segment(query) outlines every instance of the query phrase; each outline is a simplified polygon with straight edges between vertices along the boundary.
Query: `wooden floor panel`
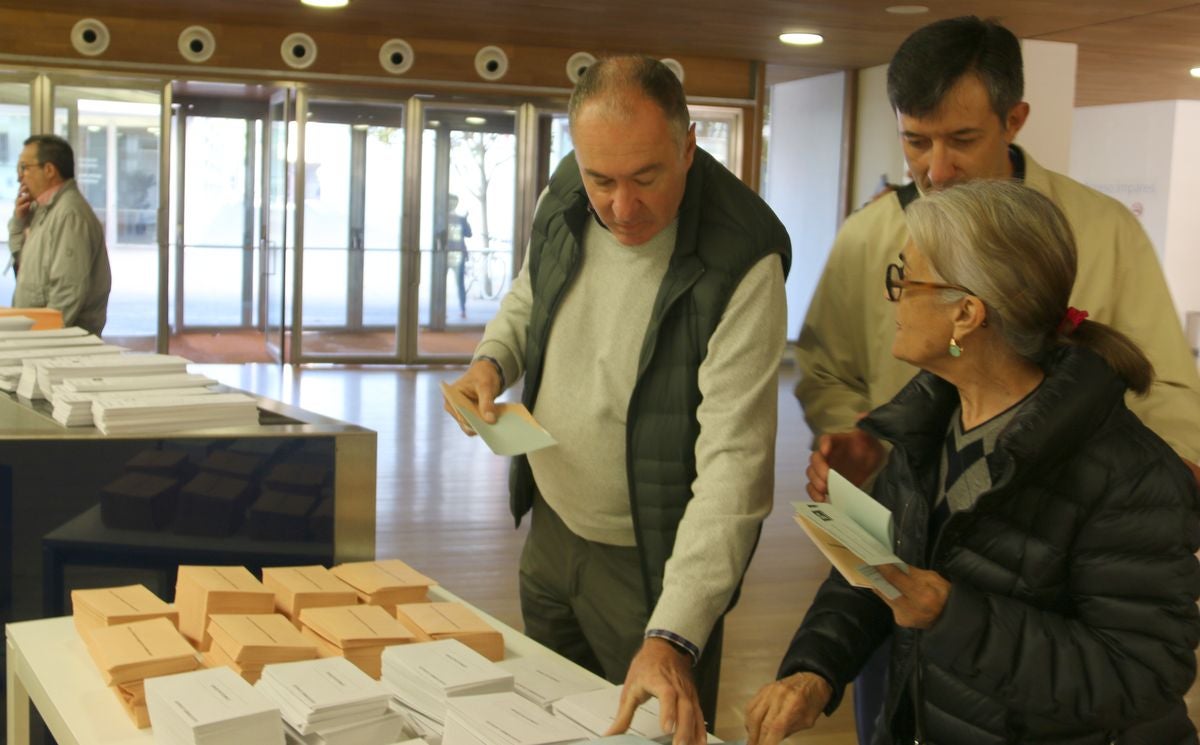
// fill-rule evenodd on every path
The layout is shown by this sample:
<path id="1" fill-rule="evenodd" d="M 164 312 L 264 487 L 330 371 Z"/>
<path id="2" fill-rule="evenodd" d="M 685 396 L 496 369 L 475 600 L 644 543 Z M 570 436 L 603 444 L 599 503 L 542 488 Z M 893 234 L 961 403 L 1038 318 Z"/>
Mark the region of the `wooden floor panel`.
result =
<path id="1" fill-rule="evenodd" d="M 517 589 L 517 563 L 526 528 L 515 529 L 507 508 L 507 460 L 491 454 L 479 439 L 466 437 L 443 411 L 438 382 L 458 376 L 462 368 L 288 367 L 253 365 L 206 365 L 204 371 L 225 383 L 378 431 L 377 556 L 402 558 L 465 598 L 516 628 L 521 628 Z M 828 565 L 792 520 L 790 502 L 803 498 L 804 475 L 811 439 L 791 391 L 796 375 L 792 368 L 784 366 L 779 389 L 779 434 L 777 444 L 775 509 L 765 523 L 759 547 L 746 579 L 741 602 L 727 621 L 717 734 L 724 739 L 744 739 L 744 706 L 761 685 L 773 679 L 778 662 L 817 587 L 828 573 Z M 810 745 L 852 745 L 856 742 L 849 703 L 812 731 L 792 737 L 789 742 Z M 1188 696 L 1194 722 L 1198 711 L 1196 687 Z"/>

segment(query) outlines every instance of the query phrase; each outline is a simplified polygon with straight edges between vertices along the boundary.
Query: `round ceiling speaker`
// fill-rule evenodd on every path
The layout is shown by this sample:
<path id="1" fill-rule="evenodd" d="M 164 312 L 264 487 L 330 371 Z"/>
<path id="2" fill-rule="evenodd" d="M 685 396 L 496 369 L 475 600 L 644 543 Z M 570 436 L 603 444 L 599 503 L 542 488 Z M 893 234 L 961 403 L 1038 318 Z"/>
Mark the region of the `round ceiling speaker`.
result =
<path id="1" fill-rule="evenodd" d="M 681 63 L 672 58 L 663 58 L 661 61 L 677 78 L 683 85 L 685 78 L 685 72 Z"/>
<path id="2" fill-rule="evenodd" d="M 298 69 L 303 69 L 312 65 L 317 57 L 317 44 L 308 34 L 297 32 L 288 35 L 281 44 L 281 55 L 284 62 L 291 67 Z"/>
<path id="3" fill-rule="evenodd" d="M 494 81 L 503 78 L 508 68 L 508 57 L 503 50 L 495 46 L 485 46 L 478 51 L 475 57 L 475 69 L 483 80 Z"/>
<path id="4" fill-rule="evenodd" d="M 178 49 L 182 57 L 189 62 L 200 63 L 207 61 L 212 55 L 216 47 L 216 41 L 211 31 L 201 26 L 190 26 L 182 31 L 178 38 Z"/>
<path id="5" fill-rule="evenodd" d="M 581 51 L 573 54 L 568 60 L 566 64 L 566 70 L 567 76 L 572 84 L 577 84 L 589 67 L 595 63 L 596 59 L 593 55 L 587 52 Z"/>
<path id="6" fill-rule="evenodd" d="M 108 48 L 110 40 L 110 34 L 106 25 L 97 19 L 87 18 L 77 22 L 72 29 L 71 34 L 72 44 L 76 51 L 86 56 L 99 56 Z"/>
<path id="7" fill-rule="evenodd" d="M 403 74 L 410 69 L 415 59 L 414 53 L 410 44 L 403 39 L 393 38 L 381 45 L 379 55 L 380 64 L 386 72 L 393 74 Z"/>

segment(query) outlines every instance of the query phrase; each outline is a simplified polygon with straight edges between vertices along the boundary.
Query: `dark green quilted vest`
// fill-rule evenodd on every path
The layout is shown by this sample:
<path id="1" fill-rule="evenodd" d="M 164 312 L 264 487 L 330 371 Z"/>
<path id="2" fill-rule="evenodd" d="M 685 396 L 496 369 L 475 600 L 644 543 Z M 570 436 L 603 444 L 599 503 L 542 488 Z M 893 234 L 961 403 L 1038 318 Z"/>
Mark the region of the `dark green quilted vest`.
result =
<path id="1" fill-rule="evenodd" d="M 664 566 L 673 549 L 677 527 L 692 495 L 691 486 L 696 477 L 695 444 L 700 429 L 695 415 L 701 400 L 697 372 L 707 353 L 708 342 L 734 290 L 748 270 L 767 254 L 779 253 L 786 273 L 790 265 L 790 242 L 782 223 L 758 196 L 708 154 L 697 148 L 680 208 L 677 243 L 657 295 L 642 342 L 637 378 L 628 406 L 626 452 L 631 512 L 641 561 L 648 608 L 652 609 L 661 591 Z M 584 229 L 590 216 L 588 201 L 573 154 L 566 157 L 555 172 L 534 218 L 528 262 L 533 295 L 526 345 L 523 403 L 532 411 L 540 388 L 545 348 L 556 312 L 580 265 Z M 532 505 L 535 485 L 527 458 L 519 457 L 513 460 L 510 476 L 510 507 L 517 524 Z"/>

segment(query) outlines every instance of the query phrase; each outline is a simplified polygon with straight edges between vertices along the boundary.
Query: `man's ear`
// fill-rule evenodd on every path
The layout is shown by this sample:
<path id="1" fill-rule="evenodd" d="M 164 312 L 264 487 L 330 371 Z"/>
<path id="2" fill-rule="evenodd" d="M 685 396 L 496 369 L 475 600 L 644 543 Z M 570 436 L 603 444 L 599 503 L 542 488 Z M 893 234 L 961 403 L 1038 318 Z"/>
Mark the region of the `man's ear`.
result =
<path id="1" fill-rule="evenodd" d="M 688 129 L 685 139 L 683 156 L 685 160 L 687 168 L 690 168 L 692 163 L 697 144 L 696 145 L 695 123 L 691 123 Z"/>
<path id="2" fill-rule="evenodd" d="M 1030 106 L 1028 102 L 1022 101 L 1012 107 L 1004 121 L 1006 141 L 1011 144 L 1025 123 L 1030 111 Z"/>

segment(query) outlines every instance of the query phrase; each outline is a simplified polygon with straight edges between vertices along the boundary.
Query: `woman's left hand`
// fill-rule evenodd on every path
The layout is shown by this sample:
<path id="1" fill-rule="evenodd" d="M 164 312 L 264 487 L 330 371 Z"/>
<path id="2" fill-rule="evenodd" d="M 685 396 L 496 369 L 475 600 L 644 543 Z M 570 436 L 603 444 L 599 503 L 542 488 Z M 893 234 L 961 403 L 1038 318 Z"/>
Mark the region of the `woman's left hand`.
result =
<path id="1" fill-rule="evenodd" d="M 936 572 L 909 566 L 907 573 L 895 565 L 881 565 L 876 568 L 883 578 L 900 591 L 901 595 L 894 599 L 889 599 L 876 589 L 876 593 L 891 607 L 897 625 L 904 628 L 926 629 L 933 625 L 940 616 L 945 606 L 952 584 Z"/>

